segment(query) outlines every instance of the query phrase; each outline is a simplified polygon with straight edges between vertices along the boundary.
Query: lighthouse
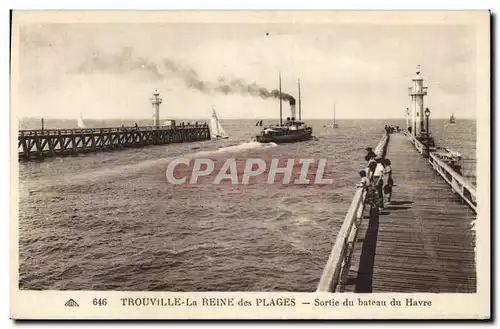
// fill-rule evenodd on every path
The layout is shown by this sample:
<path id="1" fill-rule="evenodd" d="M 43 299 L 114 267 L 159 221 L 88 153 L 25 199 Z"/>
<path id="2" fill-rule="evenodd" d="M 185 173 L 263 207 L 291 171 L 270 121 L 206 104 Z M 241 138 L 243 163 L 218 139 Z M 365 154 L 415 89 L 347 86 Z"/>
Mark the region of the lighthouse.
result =
<path id="1" fill-rule="evenodd" d="M 409 96 L 411 96 L 411 106 L 410 110 L 411 114 L 411 132 L 414 137 L 419 136 L 421 131 L 424 130 L 424 120 L 423 116 L 424 110 L 424 98 L 427 94 L 427 86 L 423 86 L 423 79 L 421 75 L 421 69 L 419 64 L 416 69 L 416 76 L 412 79 L 413 85 L 407 89 L 409 89 Z"/>
<path id="2" fill-rule="evenodd" d="M 162 98 L 161 98 L 158 90 L 156 88 L 153 92 L 153 96 L 151 99 L 151 100 L 153 107 L 153 126 L 158 127 L 160 126 L 160 119 L 159 110 L 159 106 L 162 102 Z"/>

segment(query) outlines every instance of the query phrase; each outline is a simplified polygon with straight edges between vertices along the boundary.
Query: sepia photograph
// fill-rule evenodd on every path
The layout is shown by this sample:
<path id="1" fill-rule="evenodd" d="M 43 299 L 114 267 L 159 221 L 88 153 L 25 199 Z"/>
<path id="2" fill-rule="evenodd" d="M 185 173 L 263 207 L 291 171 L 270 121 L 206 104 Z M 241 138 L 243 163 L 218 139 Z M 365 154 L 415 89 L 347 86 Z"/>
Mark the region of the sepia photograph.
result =
<path id="1" fill-rule="evenodd" d="M 14 11 L 12 18 L 11 61 L 11 127 L 12 151 L 14 245 L 17 254 L 12 264 L 14 290 L 22 292 L 165 292 L 180 293 L 239 292 L 322 294 L 310 300 L 311 307 L 336 306 L 332 298 L 346 295 L 353 299 L 343 306 L 432 307 L 431 300 L 416 298 L 413 293 L 476 295 L 482 274 L 489 296 L 489 263 L 482 270 L 478 259 L 489 262 L 489 141 L 490 135 L 489 64 L 489 11 L 445 13 L 368 12 L 358 16 L 348 12 L 185 12 L 129 13 Z M 292 298 L 266 298 L 265 294 L 251 306 L 293 306 L 300 303 Z M 361 299 L 373 293 L 405 293 L 399 304 Z M 119 299 L 122 306 L 155 306 L 155 299 Z M 83 299 L 62 297 L 60 307 L 77 309 Z M 232 305 L 227 299 L 207 300 L 199 298 L 197 306 Z M 106 306 L 102 299 L 94 299 L 94 306 Z M 164 297 L 156 303 L 172 303 Z"/>

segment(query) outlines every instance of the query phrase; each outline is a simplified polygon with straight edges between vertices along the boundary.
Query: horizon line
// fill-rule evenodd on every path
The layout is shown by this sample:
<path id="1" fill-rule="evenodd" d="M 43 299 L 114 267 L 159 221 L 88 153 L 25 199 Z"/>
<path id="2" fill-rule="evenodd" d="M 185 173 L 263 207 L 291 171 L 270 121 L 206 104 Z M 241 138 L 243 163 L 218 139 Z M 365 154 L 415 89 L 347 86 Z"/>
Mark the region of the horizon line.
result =
<path id="1" fill-rule="evenodd" d="M 342 118 L 336 118 L 336 120 L 406 120 L 406 117 L 364 117 L 360 118 L 356 117 L 346 117 Z M 84 118 L 83 120 L 118 120 L 129 121 L 136 120 L 145 121 L 147 120 L 154 121 L 150 118 L 133 118 L 135 117 L 127 118 L 112 117 L 102 118 L 94 117 L 92 118 Z M 34 119 L 41 120 L 41 119 L 48 120 L 73 120 L 77 121 L 80 118 L 55 117 L 29 116 L 18 118 L 18 120 Z M 232 117 L 228 118 L 219 118 L 222 120 L 279 120 L 279 117 L 271 118 L 257 118 L 259 117 L 251 118 L 245 118 Z M 169 118 L 160 118 L 161 122 L 163 120 L 208 120 L 211 118 L 201 117 L 194 117 L 190 118 L 186 117 L 173 117 Z M 314 118 L 302 118 L 302 121 L 315 120 L 333 120 L 333 117 L 318 117 Z M 449 117 L 430 117 L 429 120 L 432 121 L 433 119 L 440 120 L 449 120 Z M 478 118 L 466 117 L 455 117 L 455 119 L 471 120 L 475 120 Z"/>

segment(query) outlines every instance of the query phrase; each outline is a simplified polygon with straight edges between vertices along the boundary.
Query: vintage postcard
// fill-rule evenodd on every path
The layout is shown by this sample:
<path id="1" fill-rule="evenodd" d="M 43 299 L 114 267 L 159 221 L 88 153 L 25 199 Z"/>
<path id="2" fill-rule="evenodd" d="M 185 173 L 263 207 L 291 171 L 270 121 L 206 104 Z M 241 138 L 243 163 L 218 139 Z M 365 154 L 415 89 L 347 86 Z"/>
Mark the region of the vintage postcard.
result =
<path id="1" fill-rule="evenodd" d="M 490 306 L 490 12 L 486 11 L 114 11 L 14 11 L 12 18 L 11 61 L 11 317 L 15 319 L 489 319 Z"/>

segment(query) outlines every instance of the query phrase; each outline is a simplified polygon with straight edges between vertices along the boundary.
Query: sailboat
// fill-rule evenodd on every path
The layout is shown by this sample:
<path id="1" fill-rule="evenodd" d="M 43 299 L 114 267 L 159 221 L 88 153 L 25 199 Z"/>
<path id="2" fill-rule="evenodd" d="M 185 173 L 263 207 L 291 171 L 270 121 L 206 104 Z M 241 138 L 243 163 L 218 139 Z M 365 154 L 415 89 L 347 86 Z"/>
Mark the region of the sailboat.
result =
<path id="1" fill-rule="evenodd" d="M 79 116 L 77 124 L 80 129 L 84 129 L 85 127 L 83 120 L 82 114 L 80 111 L 80 118 Z"/>
<path id="2" fill-rule="evenodd" d="M 453 114 L 450 116 L 450 121 L 449 122 L 450 124 L 454 124 L 455 122 L 455 118 Z"/>
<path id="3" fill-rule="evenodd" d="M 229 137 L 221 125 L 216 112 L 214 108 L 213 107 L 212 117 L 211 115 L 210 122 L 210 130 L 211 138 L 214 139 L 226 139 Z"/>
<path id="4" fill-rule="evenodd" d="M 325 125 L 326 127 L 337 128 L 339 127 L 336 121 L 336 105 L 334 102 L 334 108 L 333 119 L 333 123 L 328 125 Z"/>
<path id="5" fill-rule="evenodd" d="M 336 121 L 336 105 L 334 102 L 334 111 L 333 124 L 333 128 L 338 128 L 338 125 Z"/>

